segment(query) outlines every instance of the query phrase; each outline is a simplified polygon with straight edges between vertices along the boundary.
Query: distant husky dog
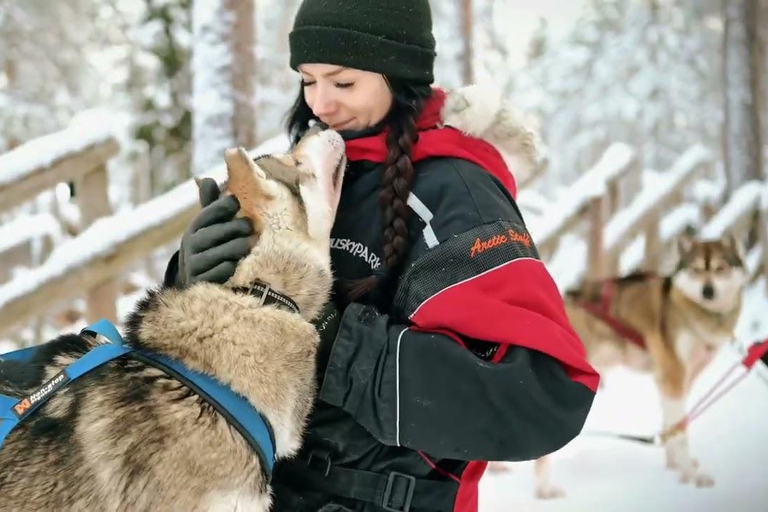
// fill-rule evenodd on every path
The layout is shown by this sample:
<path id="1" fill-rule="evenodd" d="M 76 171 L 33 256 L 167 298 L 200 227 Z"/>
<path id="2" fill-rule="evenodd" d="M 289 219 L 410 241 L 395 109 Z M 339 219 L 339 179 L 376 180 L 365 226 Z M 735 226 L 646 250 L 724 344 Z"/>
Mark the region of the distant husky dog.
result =
<path id="1" fill-rule="evenodd" d="M 151 291 L 132 314 L 127 325 L 126 344 L 146 348 L 181 362 L 190 369 L 213 376 L 247 399 L 270 424 L 274 432 L 276 457 L 282 458 L 297 452 L 315 393 L 314 369 L 318 335 L 310 322 L 328 299 L 332 284 L 330 260 L 330 233 L 337 206 L 346 162 L 343 139 L 331 130 L 312 129 L 289 154 L 264 156 L 252 161 L 242 149 L 227 150 L 228 191 L 239 199 L 242 215 L 253 222 L 252 252 L 239 262 L 235 274 L 224 286 L 201 282 L 184 289 L 167 288 Z M 259 458 L 227 420 L 187 387 L 157 369 L 128 358 L 114 360 L 75 381 L 13 430 L 0 451 L 0 509 L 10 511 L 168 511 L 232 510 L 267 511 L 271 506 L 270 487 Z M 48 347 L 47 361 L 38 361 L 47 380 L 98 343 L 87 335 L 64 335 Z M 264 304 L 248 290 L 260 282 L 294 303 L 298 312 L 270 303 Z M 0 392 L 22 397 L 27 390 L 14 387 L 0 375 Z"/>
<path id="2" fill-rule="evenodd" d="M 621 364 L 639 371 L 652 372 L 660 394 L 664 431 L 685 418 L 688 394 L 692 383 L 721 347 L 734 339 L 734 330 L 741 310 L 742 294 L 746 279 L 742 247 L 734 236 L 727 235 L 720 239 L 707 241 L 686 236 L 678 240 L 679 262 L 672 276 L 636 275 L 602 283 L 587 283 L 581 289 L 568 293 L 565 299 L 566 308 L 570 321 L 586 347 L 589 363 L 602 372 L 615 365 Z M 681 428 L 665 440 L 667 468 L 679 471 L 681 483 L 693 482 L 698 487 L 714 486 L 714 479 L 699 466 L 697 460 L 690 455 L 686 430 Z M 548 456 L 537 460 L 535 466 L 537 496 L 543 498 L 561 497 L 564 492 L 550 482 Z M 586 308 L 585 304 L 600 304 L 603 312 L 623 326 L 623 333 Z M 627 332 L 635 333 L 633 342 Z"/>

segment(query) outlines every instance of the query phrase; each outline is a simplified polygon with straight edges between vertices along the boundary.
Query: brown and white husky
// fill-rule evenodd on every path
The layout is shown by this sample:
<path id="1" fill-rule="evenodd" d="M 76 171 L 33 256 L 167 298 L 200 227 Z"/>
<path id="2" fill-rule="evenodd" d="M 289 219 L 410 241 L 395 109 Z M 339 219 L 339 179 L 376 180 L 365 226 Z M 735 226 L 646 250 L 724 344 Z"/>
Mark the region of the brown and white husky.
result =
<path id="1" fill-rule="evenodd" d="M 343 139 L 331 130 L 312 129 L 289 154 L 264 156 L 252 161 L 243 149 L 227 150 L 228 193 L 236 195 L 241 206 L 240 215 L 251 220 L 255 228 L 250 254 L 240 261 L 232 278 L 223 285 L 200 283 L 184 289 L 166 288 L 151 291 L 130 316 L 124 342 L 174 358 L 189 368 L 213 376 L 247 399 L 272 426 L 277 459 L 292 455 L 298 448 L 315 393 L 314 371 L 318 335 L 310 322 L 328 299 L 332 283 L 330 260 L 330 232 L 338 203 L 345 162 Z M 247 510 L 263 512 L 270 508 L 270 487 L 259 458 L 227 420 L 188 388 L 159 370 L 132 359 L 117 359 L 71 383 L 11 432 L 0 451 L 0 509 L 45 511 L 70 510 L 106 511 L 211 510 Z M 86 335 L 64 335 L 42 350 L 32 366 L 11 369 L 31 381 L 44 382 L 99 342 Z M 282 307 L 279 300 L 266 304 L 249 292 L 256 282 L 267 286 L 296 307 Z M 13 384 L 8 377 L 9 363 L 0 363 L 0 393 L 22 397 L 30 390 Z M 42 373 L 30 379 L 36 369 Z"/>

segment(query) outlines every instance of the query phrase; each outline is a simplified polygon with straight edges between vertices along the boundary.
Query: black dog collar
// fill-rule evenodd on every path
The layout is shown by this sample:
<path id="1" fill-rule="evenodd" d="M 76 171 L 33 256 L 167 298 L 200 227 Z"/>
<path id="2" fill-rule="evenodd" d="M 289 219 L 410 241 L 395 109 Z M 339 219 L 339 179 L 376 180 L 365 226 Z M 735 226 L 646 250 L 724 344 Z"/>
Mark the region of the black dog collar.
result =
<path id="1" fill-rule="evenodd" d="M 298 305 L 291 299 L 285 295 L 277 292 L 264 283 L 257 282 L 250 288 L 242 287 L 234 288 L 233 291 L 241 293 L 249 294 L 260 300 L 259 305 L 273 304 L 299 315 L 300 311 Z"/>

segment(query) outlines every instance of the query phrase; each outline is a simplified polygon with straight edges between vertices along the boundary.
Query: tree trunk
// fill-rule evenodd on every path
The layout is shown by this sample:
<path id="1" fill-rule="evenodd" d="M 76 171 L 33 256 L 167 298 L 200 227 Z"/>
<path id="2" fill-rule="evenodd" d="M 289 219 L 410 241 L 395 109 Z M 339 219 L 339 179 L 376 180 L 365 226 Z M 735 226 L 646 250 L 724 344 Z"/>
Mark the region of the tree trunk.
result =
<path id="1" fill-rule="evenodd" d="M 192 18 L 194 41 L 192 63 L 193 85 L 193 172 L 197 175 L 206 173 L 214 166 L 223 162 L 223 153 L 228 147 L 241 146 L 252 148 L 256 143 L 256 103 L 255 98 L 256 68 L 255 43 L 255 0 L 194 0 Z"/>
<path id="2" fill-rule="evenodd" d="M 6 59 L 4 68 L 7 84 L 7 89 L 12 90 L 17 87 L 17 74 L 16 57 L 10 54 Z M 9 151 L 17 147 L 21 144 L 21 140 L 15 135 L 11 134 L 7 141 L 5 151 Z"/>
<path id="3" fill-rule="evenodd" d="M 758 161 L 756 169 L 761 180 L 768 177 L 768 170 L 766 163 L 768 152 L 768 0 L 755 0 L 753 13 L 748 13 L 753 36 L 751 40 L 752 46 L 752 87 L 755 99 L 755 111 L 757 115 L 756 124 L 758 136 L 757 155 Z"/>
<path id="4" fill-rule="evenodd" d="M 725 0 L 724 65 L 725 119 L 725 128 L 723 136 L 724 158 L 727 188 L 729 196 L 741 185 L 750 179 L 762 179 L 760 115 L 757 110 L 760 84 L 763 80 L 755 66 L 757 61 L 756 50 L 758 46 L 756 42 L 758 21 L 756 17 L 758 3 L 762 0 Z"/>
<path id="5" fill-rule="evenodd" d="M 474 76 L 473 57 L 473 0 L 461 0 L 462 26 L 462 33 L 464 46 L 462 60 L 462 78 L 465 85 L 474 83 L 475 78 Z"/>

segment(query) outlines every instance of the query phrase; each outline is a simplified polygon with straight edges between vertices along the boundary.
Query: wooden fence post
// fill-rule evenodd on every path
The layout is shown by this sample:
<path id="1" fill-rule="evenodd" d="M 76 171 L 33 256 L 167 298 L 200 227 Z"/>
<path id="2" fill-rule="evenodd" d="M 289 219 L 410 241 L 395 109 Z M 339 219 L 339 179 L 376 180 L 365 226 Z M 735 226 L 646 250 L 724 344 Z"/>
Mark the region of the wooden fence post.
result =
<path id="1" fill-rule="evenodd" d="M 662 246 L 660 230 L 660 214 L 655 210 L 649 220 L 645 231 L 644 262 L 644 270 L 652 273 L 659 272 L 661 267 L 661 258 Z"/>
<path id="2" fill-rule="evenodd" d="M 606 278 L 608 274 L 606 254 L 603 245 L 604 230 L 606 215 L 606 199 L 605 195 L 599 195 L 590 199 L 587 216 L 589 224 L 587 255 L 587 280 L 600 280 Z"/>
<path id="3" fill-rule="evenodd" d="M 768 290 L 768 211 L 765 204 L 759 204 L 757 211 L 756 227 L 761 253 L 761 261 L 760 265 L 765 281 L 766 290 Z"/>
<path id="4" fill-rule="evenodd" d="M 81 212 L 84 229 L 101 217 L 112 215 L 108 194 L 108 175 L 106 165 L 101 165 L 81 178 L 76 185 L 76 199 Z M 118 288 L 116 279 L 108 279 L 87 290 L 87 307 L 86 318 L 89 323 L 105 318 L 113 322 L 117 322 L 117 304 Z"/>

